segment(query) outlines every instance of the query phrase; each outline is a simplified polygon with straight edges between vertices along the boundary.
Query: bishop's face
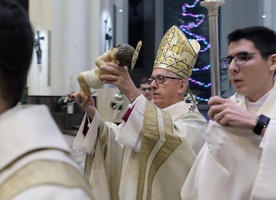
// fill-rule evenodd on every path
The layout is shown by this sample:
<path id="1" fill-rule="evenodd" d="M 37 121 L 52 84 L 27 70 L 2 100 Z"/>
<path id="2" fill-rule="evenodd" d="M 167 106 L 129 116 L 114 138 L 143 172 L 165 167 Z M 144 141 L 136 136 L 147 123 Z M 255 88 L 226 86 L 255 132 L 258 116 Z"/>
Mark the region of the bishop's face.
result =
<path id="1" fill-rule="evenodd" d="M 183 96 L 183 87 L 185 87 L 184 91 L 185 89 L 186 91 L 186 81 L 178 76 L 172 72 L 165 69 L 157 68 L 155 68 L 152 73 L 151 77 L 154 78 L 159 77 L 157 76 L 172 77 L 176 79 L 168 78 L 164 78 L 164 82 L 162 83 L 158 83 L 155 78 L 151 83 L 151 87 L 153 88 L 153 100 L 154 104 L 160 108 L 164 108 L 176 103 L 180 101 Z"/>

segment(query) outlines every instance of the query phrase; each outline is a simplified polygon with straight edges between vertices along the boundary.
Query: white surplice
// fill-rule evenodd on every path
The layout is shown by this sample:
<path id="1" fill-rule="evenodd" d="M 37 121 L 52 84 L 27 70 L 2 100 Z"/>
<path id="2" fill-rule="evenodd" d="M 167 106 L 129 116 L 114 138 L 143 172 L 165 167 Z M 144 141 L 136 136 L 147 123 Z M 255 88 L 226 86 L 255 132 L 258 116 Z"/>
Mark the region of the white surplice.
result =
<path id="1" fill-rule="evenodd" d="M 181 191 L 181 196 L 183 200 L 251 200 L 259 200 L 263 199 L 268 200 L 276 199 L 276 192 L 275 188 L 276 178 L 276 162 L 275 158 L 276 154 L 276 136 L 275 132 L 276 128 L 276 84 L 274 84 L 266 99 L 257 112 L 258 115 L 263 114 L 271 118 L 269 125 L 266 129 L 264 141 L 262 137 L 254 134 L 253 130 L 227 127 L 223 127 L 215 122 L 210 122 L 207 132 L 207 142 L 202 149 L 195 162 Z M 248 109 L 245 98 L 236 104 L 244 109 Z M 262 149 L 260 146 L 262 141 Z"/>

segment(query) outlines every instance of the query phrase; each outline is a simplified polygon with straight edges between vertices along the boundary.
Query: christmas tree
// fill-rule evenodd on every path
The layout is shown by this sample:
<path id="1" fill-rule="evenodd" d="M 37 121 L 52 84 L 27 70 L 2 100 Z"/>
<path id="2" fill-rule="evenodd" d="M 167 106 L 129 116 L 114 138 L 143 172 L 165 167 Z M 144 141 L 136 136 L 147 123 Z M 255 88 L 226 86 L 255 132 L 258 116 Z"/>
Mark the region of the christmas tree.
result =
<path id="1" fill-rule="evenodd" d="M 198 104 L 206 104 L 209 99 L 211 95 L 210 70 L 210 55 L 209 30 L 208 16 L 208 12 L 206 8 L 199 5 L 199 0 L 190 0 L 176 1 L 164 0 L 164 17 L 165 15 L 164 24 L 164 29 L 167 30 L 170 26 L 174 24 L 179 26 L 189 39 L 193 39 L 197 40 L 201 44 L 201 48 L 196 64 L 193 70 L 193 73 L 190 79 L 189 84 L 192 91 Z"/>

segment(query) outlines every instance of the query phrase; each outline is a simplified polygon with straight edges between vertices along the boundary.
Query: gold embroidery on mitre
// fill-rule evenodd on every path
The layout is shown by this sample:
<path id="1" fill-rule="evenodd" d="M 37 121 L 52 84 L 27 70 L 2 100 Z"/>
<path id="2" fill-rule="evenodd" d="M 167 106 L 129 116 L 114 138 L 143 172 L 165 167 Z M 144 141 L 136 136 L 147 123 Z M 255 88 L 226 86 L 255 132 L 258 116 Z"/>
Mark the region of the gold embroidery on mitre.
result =
<path id="1" fill-rule="evenodd" d="M 160 43 L 156 58 L 154 62 L 154 68 L 163 68 L 173 72 L 186 80 L 190 77 L 197 58 L 200 47 L 199 43 L 195 40 L 189 41 L 183 32 L 176 26 L 172 26 L 165 34 L 162 39 Z"/>

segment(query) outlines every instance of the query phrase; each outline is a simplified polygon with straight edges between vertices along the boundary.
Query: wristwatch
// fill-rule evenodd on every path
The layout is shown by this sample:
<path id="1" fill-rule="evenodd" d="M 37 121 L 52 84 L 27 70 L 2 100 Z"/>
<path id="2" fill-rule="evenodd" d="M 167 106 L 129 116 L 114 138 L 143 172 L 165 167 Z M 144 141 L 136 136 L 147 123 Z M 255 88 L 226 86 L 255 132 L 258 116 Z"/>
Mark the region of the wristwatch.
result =
<path id="1" fill-rule="evenodd" d="M 268 125 L 270 120 L 270 118 L 266 116 L 261 114 L 257 119 L 257 123 L 253 130 L 254 133 L 258 135 L 260 135 L 263 129 L 264 127 L 265 129 Z"/>

